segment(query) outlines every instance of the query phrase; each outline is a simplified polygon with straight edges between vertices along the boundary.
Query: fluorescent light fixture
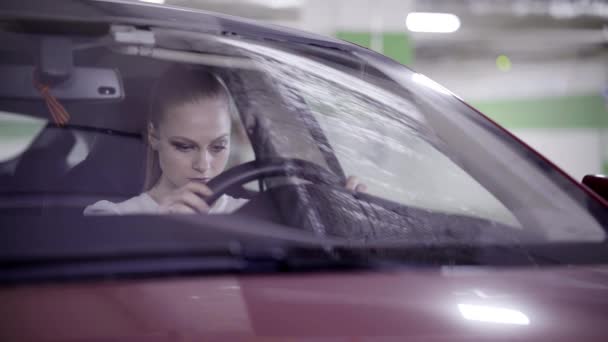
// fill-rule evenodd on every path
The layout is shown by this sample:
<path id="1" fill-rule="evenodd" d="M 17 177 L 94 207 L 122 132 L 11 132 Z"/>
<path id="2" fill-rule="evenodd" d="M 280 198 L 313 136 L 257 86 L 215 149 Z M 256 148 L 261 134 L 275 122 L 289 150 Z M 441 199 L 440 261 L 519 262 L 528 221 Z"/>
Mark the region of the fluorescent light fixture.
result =
<path id="1" fill-rule="evenodd" d="M 457 31 L 460 26 L 460 20 L 456 15 L 448 13 L 415 12 L 407 14 L 406 21 L 407 29 L 413 32 L 447 33 L 451 33 Z"/>
<path id="2" fill-rule="evenodd" d="M 250 0 L 248 1 L 258 5 L 275 9 L 297 8 L 302 6 L 303 4 L 303 0 Z"/>
<path id="3" fill-rule="evenodd" d="M 463 317 L 468 320 L 484 322 L 507 324 L 524 325 L 529 325 L 530 321 L 528 317 L 521 312 L 516 310 L 498 307 L 463 304 L 458 304 L 458 308 Z"/>
<path id="4" fill-rule="evenodd" d="M 416 73 L 412 75 L 412 79 L 414 82 L 444 94 L 450 94 L 452 93 L 445 88 L 429 78 L 422 74 Z"/>
<path id="5" fill-rule="evenodd" d="M 165 2 L 165 0 L 140 0 L 140 1 L 149 3 L 160 4 L 164 4 Z"/>

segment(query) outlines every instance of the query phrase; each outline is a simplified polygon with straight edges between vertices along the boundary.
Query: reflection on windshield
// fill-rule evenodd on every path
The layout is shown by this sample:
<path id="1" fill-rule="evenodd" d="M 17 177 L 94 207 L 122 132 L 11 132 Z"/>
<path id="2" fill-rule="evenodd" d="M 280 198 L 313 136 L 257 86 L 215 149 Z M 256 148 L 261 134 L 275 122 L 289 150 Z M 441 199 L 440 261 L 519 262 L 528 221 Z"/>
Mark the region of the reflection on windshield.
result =
<path id="1" fill-rule="evenodd" d="M 361 79 L 314 61 L 269 48 L 261 48 L 241 42 L 228 42 L 256 52 L 252 57 L 257 60 L 261 69 L 278 80 L 291 80 L 287 85 L 278 86 L 282 96 L 294 110 L 309 110 L 315 117 L 305 119 L 318 121 L 322 132 L 327 138 L 342 167 L 347 173 L 356 174 L 365 182 L 371 194 L 400 203 L 447 213 L 458 213 L 488 219 L 521 228 L 517 219 L 489 192 L 430 143 L 441 144 L 432 134 L 416 106 L 400 97 Z M 283 155 L 303 157 L 300 151 L 281 149 Z M 288 145 L 291 137 L 277 131 L 276 135 L 285 140 L 283 146 Z M 314 123 L 306 126 L 314 127 Z"/>

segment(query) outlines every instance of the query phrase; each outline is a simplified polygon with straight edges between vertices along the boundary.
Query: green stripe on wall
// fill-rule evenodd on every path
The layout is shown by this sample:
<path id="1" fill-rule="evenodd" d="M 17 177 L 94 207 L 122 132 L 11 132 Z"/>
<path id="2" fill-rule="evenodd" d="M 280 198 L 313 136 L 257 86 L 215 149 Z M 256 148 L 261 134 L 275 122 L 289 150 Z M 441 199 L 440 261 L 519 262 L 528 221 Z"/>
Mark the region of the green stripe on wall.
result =
<path id="1" fill-rule="evenodd" d="M 576 96 L 568 96 L 513 100 L 491 101 L 470 101 L 473 106 L 502 125 L 509 128 L 608 128 L 608 113 L 604 99 L 599 95 L 580 95 Z"/>
<path id="2" fill-rule="evenodd" d="M 409 64 L 413 63 L 414 57 L 414 50 L 412 41 L 406 33 L 402 32 L 384 32 L 381 34 L 383 51 L 381 53 L 403 64 Z M 367 48 L 371 48 L 372 34 L 369 32 L 343 31 L 338 31 L 335 36 L 339 39 L 345 40 Z"/>
<path id="3" fill-rule="evenodd" d="M 405 65 L 412 64 L 414 59 L 414 52 L 413 45 L 408 35 L 404 33 L 396 32 L 387 32 L 383 34 L 383 54 Z"/>
<path id="4" fill-rule="evenodd" d="M 353 32 L 341 31 L 336 33 L 336 38 L 350 42 L 367 48 L 371 48 L 371 34 L 364 32 Z"/>

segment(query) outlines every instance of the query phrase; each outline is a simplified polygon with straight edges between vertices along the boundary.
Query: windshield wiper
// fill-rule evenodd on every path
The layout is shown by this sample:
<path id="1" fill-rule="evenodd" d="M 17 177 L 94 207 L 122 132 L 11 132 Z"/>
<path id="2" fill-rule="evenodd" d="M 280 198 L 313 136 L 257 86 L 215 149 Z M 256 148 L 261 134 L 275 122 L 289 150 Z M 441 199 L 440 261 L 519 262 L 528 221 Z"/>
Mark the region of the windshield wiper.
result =
<path id="1" fill-rule="evenodd" d="M 505 266 L 547 264 L 557 264 L 558 260 L 539 260 L 536 255 L 551 257 L 569 246 L 546 246 L 553 249 L 544 251 L 542 247 L 523 245 L 471 245 L 464 242 L 445 244 L 394 239 L 383 241 L 364 241 L 324 236 L 248 217 L 213 215 L 164 216 L 160 215 L 88 217 L 69 215 L 59 216 L 0 216 L 0 282 L 12 282 L 114 277 L 139 277 L 184 274 L 234 274 L 344 270 L 372 270 L 411 267 L 436 267 L 456 265 Z M 574 246 L 573 255 L 581 255 L 579 262 L 588 261 L 588 254 L 597 250 L 584 246 Z"/>
<path id="2" fill-rule="evenodd" d="M 0 283 L 12 283 L 48 281 L 64 281 L 103 278 L 130 278 L 184 275 L 239 274 L 314 271 L 332 270 L 336 271 L 377 268 L 378 264 L 362 258 L 342 258 L 322 247 L 297 247 L 243 246 L 235 241 L 222 244 L 211 245 L 201 249 L 163 255 L 155 253 L 151 254 L 79 257 L 52 259 L 46 258 L 33 258 L 28 260 L 4 259 L 1 263 Z"/>
<path id="3" fill-rule="evenodd" d="M 159 216 L 125 216 L 83 217 L 68 215 L 53 217 L 0 217 L 0 282 L 16 282 L 38 280 L 63 280 L 105 277 L 134 277 L 185 274 L 205 274 L 228 273 L 233 274 L 371 269 L 409 265 L 437 265 L 448 262 L 445 256 L 452 257 L 440 249 L 432 251 L 420 249 L 404 255 L 403 251 L 409 249 L 402 246 L 386 249 L 367 248 L 364 243 L 351 242 L 326 236 L 317 236 L 312 233 L 249 218 L 230 216 Z"/>

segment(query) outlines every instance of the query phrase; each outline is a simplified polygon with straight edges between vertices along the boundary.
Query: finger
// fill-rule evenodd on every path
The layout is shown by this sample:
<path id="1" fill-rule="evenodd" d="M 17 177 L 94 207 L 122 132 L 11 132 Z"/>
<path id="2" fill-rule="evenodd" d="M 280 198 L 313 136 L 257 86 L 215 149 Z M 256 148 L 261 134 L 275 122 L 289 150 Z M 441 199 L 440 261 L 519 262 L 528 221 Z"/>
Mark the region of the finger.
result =
<path id="1" fill-rule="evenodd" d="M 182 194 L 179 200 L 181 204 L 182 203 L 193 209 L 195 212 L 202 213 L 208 213 L 209 209 L 208 205 L 200 195 L 192 192 L 186 192 Z"/>
<path id="2" fill-rule="evenodd" d="M 366 193 L 367 191 L 367 187 L 366 185 L 361 183 L 362 184 L 358 184 L 355 189 L 356 192 Z"/>
<path id="3" fill-rule="evenodd" d="M 202 197 L 205 198 L 211 196 L 213 193 L 209 187 L 205 184 L 197 182 L 190 182 L 184 187 L 191 192 L 198 194 Z"/>
<path id="4" fill-rule="evenodd" d="M 164 208 L 163 212 L 165 213 L 172 214 L 195 214 L 196 212 L 190 207 L 182 203 L 174 203 L 169 206 Z"/>
<path id="5" fill-rule="evenodd" d="M 345 187 L 349 190 L 354 191 L 358 183 L 358 178 L 355 176 L 349 176 L 346 181 Z"/>

